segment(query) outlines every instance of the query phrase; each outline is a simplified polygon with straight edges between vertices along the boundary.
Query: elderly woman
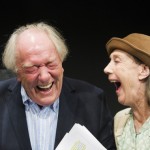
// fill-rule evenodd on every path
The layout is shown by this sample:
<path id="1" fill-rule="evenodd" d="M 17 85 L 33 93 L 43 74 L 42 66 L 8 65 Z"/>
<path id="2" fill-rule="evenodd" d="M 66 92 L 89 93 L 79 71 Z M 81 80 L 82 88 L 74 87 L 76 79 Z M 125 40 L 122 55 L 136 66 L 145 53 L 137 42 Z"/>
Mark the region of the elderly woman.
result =
<path id="1" fill-rule="evenodd" d="M 110 57 L 110 61 L 104 69 L 104 71 L 108 76 L 109 81 L 115 85 L 119 103 L 125 106 L 129 106 L 130 107 L 120 111 L 115 115 L 114 120 L 114 131 L 117 148 L 119 150 L 150 150 L 150 36 L 142 34 L 137 33 L 133 33 L 123 38 L 118 38 L 114 37 L 109 40 L 106 45 L 107 52 Z"/>

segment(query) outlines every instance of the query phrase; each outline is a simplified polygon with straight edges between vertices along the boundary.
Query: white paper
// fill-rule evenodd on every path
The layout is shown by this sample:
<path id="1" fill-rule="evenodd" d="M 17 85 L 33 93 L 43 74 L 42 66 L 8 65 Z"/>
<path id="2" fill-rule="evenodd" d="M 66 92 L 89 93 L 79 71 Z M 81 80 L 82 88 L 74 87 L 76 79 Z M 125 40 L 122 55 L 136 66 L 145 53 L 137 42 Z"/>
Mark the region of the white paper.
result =
<path id="1" fill-rule="evenodd" d="M 65 134 L 65 135 L 55 150 L 108 150 L 95 138 L 85 126 L 81 126 L 80 124 L 75 123 L 71 130 L 70 131 L 70 132 Z"/>

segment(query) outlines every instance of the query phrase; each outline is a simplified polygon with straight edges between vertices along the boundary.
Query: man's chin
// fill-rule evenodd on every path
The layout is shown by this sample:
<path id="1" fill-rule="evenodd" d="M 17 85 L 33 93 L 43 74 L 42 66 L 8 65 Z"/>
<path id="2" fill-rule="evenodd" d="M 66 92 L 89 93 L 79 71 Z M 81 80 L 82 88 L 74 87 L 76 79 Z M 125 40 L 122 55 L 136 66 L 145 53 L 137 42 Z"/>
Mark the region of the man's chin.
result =
<path id="1" fill-rule="evenodd" d="M 48 99 L 43 99 L 38 101 L 38 104 L 42 106 L 48 106 L 54 103 L 55 101 L 55 100 L 50 98 Z"/>

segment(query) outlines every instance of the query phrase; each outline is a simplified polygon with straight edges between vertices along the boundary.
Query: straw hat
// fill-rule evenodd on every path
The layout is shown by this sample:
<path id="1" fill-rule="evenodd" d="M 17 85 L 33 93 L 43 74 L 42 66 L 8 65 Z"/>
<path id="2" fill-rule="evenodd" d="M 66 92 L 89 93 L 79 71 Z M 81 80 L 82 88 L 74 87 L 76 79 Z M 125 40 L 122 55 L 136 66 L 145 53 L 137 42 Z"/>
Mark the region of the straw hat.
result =
<path id="1" fill-rule="evenodd" d="M 109 40 L 106 44 L 106 48 L 109 55 L 110 55 L 113 50 L 118 49 L 122 50 L 136 57 L 146 64 L 146 65 L 150 66 L 150 36 L 138 33 L 133 33 L 123 38 L 114 37 Z"/>

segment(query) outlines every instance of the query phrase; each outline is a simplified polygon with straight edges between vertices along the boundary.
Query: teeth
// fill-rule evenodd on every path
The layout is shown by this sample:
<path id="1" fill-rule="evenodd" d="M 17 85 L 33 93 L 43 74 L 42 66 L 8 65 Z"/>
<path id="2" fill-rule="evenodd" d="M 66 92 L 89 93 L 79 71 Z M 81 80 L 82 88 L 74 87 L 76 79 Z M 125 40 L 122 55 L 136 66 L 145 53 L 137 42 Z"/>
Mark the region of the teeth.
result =
<path id="1" fill-rule="evenodd" d="M 53 83 L 46 85 L 39 85 L 38 87 L 43 89 L 50 88 L 52 84 Z"/>
<path id="2" fill-rule="evenodd" d="M 112 83 L 116 83 L 118 81 L 111 81 Z"/>

